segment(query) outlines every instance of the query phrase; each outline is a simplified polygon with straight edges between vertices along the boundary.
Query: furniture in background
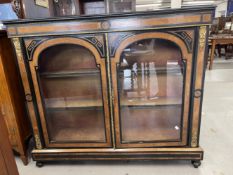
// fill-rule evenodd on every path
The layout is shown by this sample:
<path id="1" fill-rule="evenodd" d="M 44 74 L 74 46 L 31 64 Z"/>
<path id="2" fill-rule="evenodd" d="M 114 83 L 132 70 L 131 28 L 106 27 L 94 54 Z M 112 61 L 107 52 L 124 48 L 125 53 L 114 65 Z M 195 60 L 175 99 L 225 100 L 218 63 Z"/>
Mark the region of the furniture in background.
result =
<path id="1" fill-rule="evenodd" d="M 0 174 L 3 175 L 19 175 L 16 164 L 11 147 L 8 136 L 7 129 L 5 123 L 5 122 L 1 113 L 0 111 Z"/>
<path id="2" fill-rule="evenodd" d="M 78 15 L 80 14 L 79 5 L 79 0 L 53 0 L 53 4 L 54 16 L 63 16 Z"/>
<path id="3" fill-rule="evenodd" d="M 115 13 L 130 12 L 135 11 L 136 5 L 136 0 L 69 0 L 74 2 L 72 3 L 77 5 L 73 5 L 74 8 L 75 6 L 76 11 L 79 12 L 79 15 L 89 15 L 100 14 L 111 13 Z M 60 1 L 58 0 L 57 0 L 58 2 Z M 72 15 L 74 14 L 69 14 Z"/>
<path id="4" fill-rule="evenodd" d="M 210 33 L 209 44 L 209 49 L 211 49 L 211 53 L 209 61 L 210 62 L 209 67 L 210 71 L 212 68 L 214 58 L 215 50 L 217 48 L 219 57 L 223 56 L 222 55 L 222 49 L 226 50 L 225 51 L 225 58 L 228 59 L 232 57 L 233 55 L 232 50 L 233 44 L 232 46 L 233 28 L 233 16 L 229 16 L 231 17 L 221 17 L 214 20 L 215 21 L 211 27 Z"/>
<path id="5" fill-rule="evenodd" d="M 5 22 L 9 36 L 14 44 L 25 93 L 36 145 L 31 154 L 39 167 L 48 161 L 69 160 L 185 160 L 191 160 L 196 169 L 203 158 L 203 151 L 199 144 L 200 126 L 203 91 L 204 68 L 209 25 L 212 21 L 214 6 L 164 10 L 152 12 L 141 12 L 129 14 L 108 15 L 100 16 L 52 19 L 24 20 Z"/>
<path id="6" fill-rule="evenodd" d="M 12 0 L 12 3 L 11 1 L 14 10 L 19 18 L 46 18 L 53 17 L 54 15 L 54 9 L 52 8 L 53 6 L 53 0 L 45 0 L 44 3 L 38 3 L 38 0 Z"/>
<path id="7" fill-rule="evenodd" d="M 81 12 L 80 14 L 88 15 L 101 14 L 105 14 L 107 12 L 107 8 L 105 0 L 97 0 L 93 1 L 89 0 L 82 0 L 78 1 L 80 2 L 80 12 Z"/>
<path id="8" fill-rule="evenodd" d="M 136 0 L 111 0 L 113 1 L 109 1 L 109 13 L 117 13 L 121 12 L 121 13 L 125 12 L 129 12 L 136 11 Z"/>
<path id="9" fill-rule="evenodd" d="M 211 53 L 210 57 L 209 70 L 212 70 L 214 58 L 214 54 L 217 43 L 219 45 L 233 45 L 233 35 L 227 35 L 221 34 L 223 35 L 214 35 L 208 38 L 211 40 Z M 226 58 L 231 56 L 233 55 L 227 55 L 228 54 L 227 49 L 229 48 L 226 48 L 226 54 Z M 230 53 L 232 54 L 232 50 Z"/>
<path id="10" fill-rule="evenodd" d="M 135 10 L 136 6 L 135 0 L 80 0 L 44 0 L 44 3 L 40 3 L 42 2 L 38 0 L 13 0 L 12 3 L 15 10 L 19 18 L 46 18 L 59 16 L 80 15 L 91 15 L 98 14 L 113 13 L 130 12 Z"/>
<path id="11" fill-rule="evenodd" d="M 0 30 L 0 86 L 1 84 L 0 91 L 0 106 L 1 106 L 0 110 L 7 125 L 10 141 L 13 149 L 18 153 L 19 153 L 20 157 L 26 166 L 28 162 L 27 155 L 27 141 L 31 134 L 29 120 L 27 113 L 26 107 L 26 103 L 25 97 L 23 93 L 23 89 L 22 84 L 15 57 L 14 52 L 11 41 L 8 37 L 5 30 Z"/>

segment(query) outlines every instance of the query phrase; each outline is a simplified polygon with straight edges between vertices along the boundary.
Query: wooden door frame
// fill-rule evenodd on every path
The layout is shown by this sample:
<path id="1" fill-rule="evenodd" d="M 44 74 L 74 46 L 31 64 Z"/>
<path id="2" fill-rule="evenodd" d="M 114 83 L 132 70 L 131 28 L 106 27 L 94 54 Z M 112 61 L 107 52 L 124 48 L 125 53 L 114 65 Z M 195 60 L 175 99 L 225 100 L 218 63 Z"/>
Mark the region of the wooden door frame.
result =
<path id="1" fill-rule="evenodd" d="M 193 61 L 192 59 L 193 55 L 188 50 L 186 45 L 183 40 L 173 34 L 154 31 L 155 32 L 146 32 L 130 36 L 122 40 L 117 49 L 114 56 L 110 57 L 111 63 L 112 81 L 113 99 L 115 128 L 116 148 L 124 148 L 153 147 L 176 146 L 186 146 L 188 142 L 189 113 L 191 92 L 192 70 Z M 146 143 L 121 143 L 121 139 L 120 132 L 121 132 L 120 125 L 120 110 L 117 87 L 118 86 L 117 75 L 117 65 L 119 65 L 120 59 L 122 53 L 125 48 L 133 43 L 141 40 L 150 39 L 157 39 L 163 39 L 168 40 L 174 43 L 180 47 L 182 54 L 183 60 L 187 61 L 186 62 L 186 74 L 185 85 L 183 95 L 184 93 L 183 110 L 183 117 L 181 141 L 175 142 L 166 142 Z"/>
<path id="2" fill-rule="evenodd" d="M 111 132 L 110 121 L 110 117 L 108 105 L 109 104 L 108 99 L 108 91 L 107 82 L 106 67 L 105 58 L 101 57 L 98 51 L 93 45 L 86 41 L 78 38 L 60 36 L 62 37 L 54 38 L 50 39 L 43 42 L 36 48 L 32 56 L 32 61 L 29 62 L 30 71 L 32 76 L 32 80 L 35 92 L 36 100 L 39 113 L 39 117 L 41 122 L 43 135 L 44 136 L 45 146 L 49 148 L 60 147 L 67 147 L 65 148 L 74 147 L 79 147 L 83 148 L 88 147 L 88 148 L 93 147 L 111 147 L 112 145 Z M 39 55 L 41 54 L 41 52 L 47 48 L 52 47 L 59 44 L 72 44 L 81 46 L 87 49 L 94 55 L 97 66 L 98 67 L 99 67 L 101 72 L 102 90 L 104 110 L 104 114 L 106 142 L 102 143 L 91 143 L 87 142 L 83 143 L 51 143 L 49 140 L 48 130 L 46 124 L 45 114 L 41 95 L 40 91 L 38 78 L 37 75 Z M 38 124 L 36 124 L 34 122 L 33 126 Z"/>

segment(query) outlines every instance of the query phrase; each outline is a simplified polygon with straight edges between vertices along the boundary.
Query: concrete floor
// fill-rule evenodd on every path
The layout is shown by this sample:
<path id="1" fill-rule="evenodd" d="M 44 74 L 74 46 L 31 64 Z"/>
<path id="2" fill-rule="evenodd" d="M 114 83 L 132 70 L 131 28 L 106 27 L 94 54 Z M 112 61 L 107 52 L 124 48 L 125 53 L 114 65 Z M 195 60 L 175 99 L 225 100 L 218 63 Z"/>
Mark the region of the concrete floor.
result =
<path id="1" fill-rule="evenodd" d="M 233 66 L 229 69 L 229 64 L 225 64 L 227 68 L 225 70 L 223 65 L 219 65 L 216 63 L 213 71 L 207 71 L 205 86 L 205 94 L 204 96 L 202 121 L 201 138 L 200 144 L 205 149 L 205 156 L 202 165 L 199 169 L 194 169 L 190 162 L 183 161 L 177 162 L 169 161 L 139 162 L 113 162 L 109 163 L 87 162 L 64 164 L 50 164 L 46 165 L 42 168 L 38 168 L 35 166 L 35 162 L 31 161 L 28 166 L 23 166 L 22 162 L 17 157 L 16 159 L 20 175 L 95 175 L 156 175 L 169 175 L 173 174 L 182 175 L 233 175 L 233 136 L 232 132 L 233 124 Z"/>

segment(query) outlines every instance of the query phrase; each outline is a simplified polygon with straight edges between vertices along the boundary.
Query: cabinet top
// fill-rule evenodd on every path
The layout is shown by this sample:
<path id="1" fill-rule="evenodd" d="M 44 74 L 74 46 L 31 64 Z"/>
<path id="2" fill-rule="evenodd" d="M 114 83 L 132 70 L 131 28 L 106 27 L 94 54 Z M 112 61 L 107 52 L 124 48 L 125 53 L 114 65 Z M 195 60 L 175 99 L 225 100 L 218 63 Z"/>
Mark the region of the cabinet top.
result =
<path id="1" fill-rule="evenodd" d="M 215 6 L 198 6 L 196 7 L 186 7 L 178 9 L 170 9 L 153 11 L 141 12 L 126 13 L 118 14 L 109 14 L 90 16 L 74 16 L 54 18 L 38 19 L 25 19 L 9 21 L 5 21 L 4 23 L 7 27 L 8 37 L 17 37 L 40 36 L 66 34 L 79 34 L 86 33 L 109 32 L 138 30 L 170 28 L 186 27 L 202 25 L 208 25 L 212 23 L 213 13 L 214 15 Z"/>

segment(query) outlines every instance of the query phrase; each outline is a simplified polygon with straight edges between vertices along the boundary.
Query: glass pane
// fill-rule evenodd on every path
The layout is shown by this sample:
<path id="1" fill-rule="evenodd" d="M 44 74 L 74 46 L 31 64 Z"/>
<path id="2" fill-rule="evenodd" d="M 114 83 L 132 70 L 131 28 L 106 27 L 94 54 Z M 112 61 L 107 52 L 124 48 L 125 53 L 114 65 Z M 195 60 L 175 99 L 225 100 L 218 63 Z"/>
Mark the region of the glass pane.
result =
<path id="1" fill-rule="evenodd" d="M 159 39 L 147 39 L 149 40 L 144 40 L 134 43 L 125 49 L 121 57 L 121 60 L 118 71 L 118 80 L 120 103 L 121 138 L 123 143 L 136 142 L 169 141 L 176 141 L 180 139 L 181 133 L 182 108 L 184 71 L 185 65 L 183 64 L 181 52 L 177 45 L 167 40 Z"/>
<path id="2" fill-rule="evenodd" d="M 101 84 L 101 75 L 100 70 L 96 65 L 95 59 L 90 51 L 81 46 L 68 44 L 67 44 L 50 47 L 42 52 L 39 59 L 39 69 L 38 74 L 40 87 L 46 113 L 47 126 L 49 134 L 49 138 L 51 142 L 106 142 L 104 120 Z"/>

